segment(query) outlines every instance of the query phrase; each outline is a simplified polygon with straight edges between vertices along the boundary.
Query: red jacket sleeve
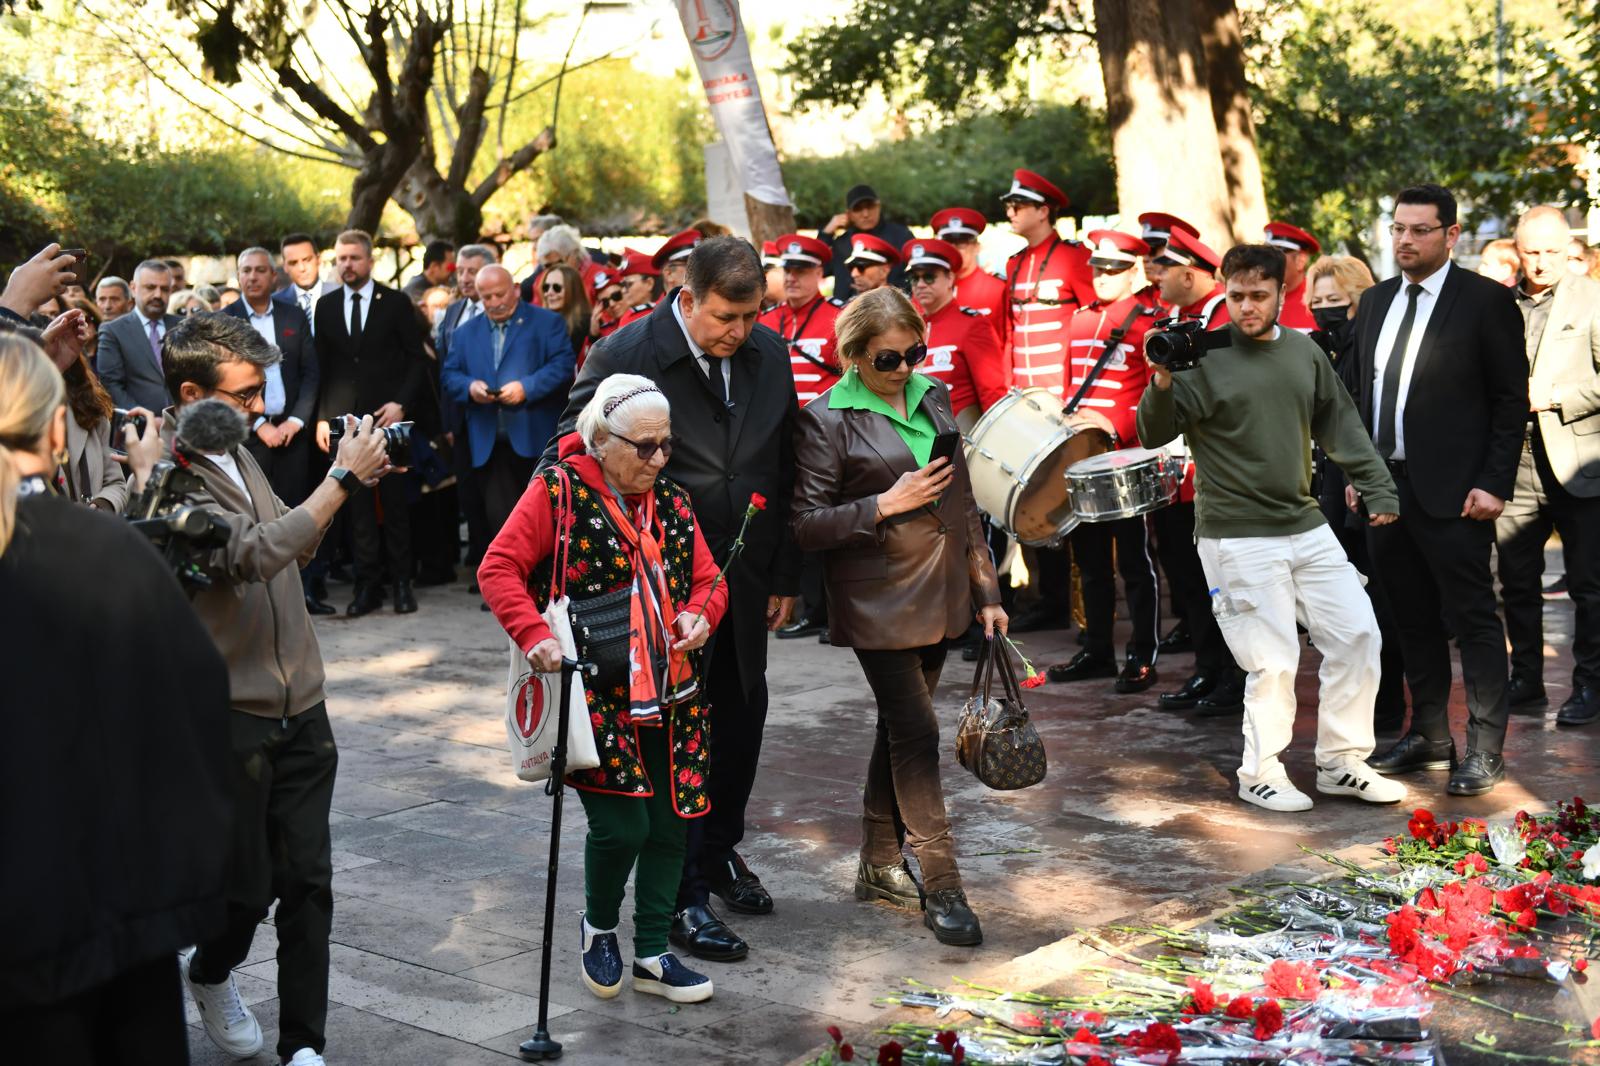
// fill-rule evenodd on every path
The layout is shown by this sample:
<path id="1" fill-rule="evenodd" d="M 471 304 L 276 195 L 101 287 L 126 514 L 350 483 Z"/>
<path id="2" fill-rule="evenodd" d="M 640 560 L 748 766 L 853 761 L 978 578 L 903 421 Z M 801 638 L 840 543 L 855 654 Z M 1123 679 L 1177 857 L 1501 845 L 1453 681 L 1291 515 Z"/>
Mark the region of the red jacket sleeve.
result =
<path id="1" fill-rule="evenodd" d="M 532 481 L 486 552 L 478 570 L 478 583 L 484 599 L 500 624 L 525 653 L 552 635 L 527 584 L 532 571 L 551 554 L 555 543 L 554 519 L 548 490 L 542 477 Z"/>
<path id="2" fill-rule="evenodd" d="M 985 412 L 1006 394 L 1008 386 L 1007 378 L 1009 366 L 993 329 L 986 319 L 975 319 L 969 329 L 964 348 L 980 408 Z"/>
<path id="3" fill-rule="evenodd" d="M 692 573 L 693 586 L 690 597 L 682 612 L 692 616 L 703 611 L 709 625 L 714 632 L 725 613 L 728 599 L 728 584 L 726 579 L 717 583 L 715 591 L 711 592 L 711 587 L 716 578 L 718 567 L 697 523 L 695 528 Z"/>

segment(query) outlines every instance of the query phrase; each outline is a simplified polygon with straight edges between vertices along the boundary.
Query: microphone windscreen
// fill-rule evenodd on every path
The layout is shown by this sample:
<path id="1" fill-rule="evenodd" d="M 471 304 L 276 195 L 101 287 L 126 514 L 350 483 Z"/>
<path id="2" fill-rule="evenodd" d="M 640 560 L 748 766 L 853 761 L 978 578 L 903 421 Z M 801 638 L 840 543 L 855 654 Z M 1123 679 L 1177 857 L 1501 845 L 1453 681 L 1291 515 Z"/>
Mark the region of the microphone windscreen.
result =
<path id="1" fill-rule="evenodd" d="M 225 401 L 217 399 L 204 399 L 186 406 L 177 415 L 177 437 L 182 444 L 195 451 L 212 454 L 223 453 L 243 443 L 248 437 L 248 424 L 243 414 Z"/>

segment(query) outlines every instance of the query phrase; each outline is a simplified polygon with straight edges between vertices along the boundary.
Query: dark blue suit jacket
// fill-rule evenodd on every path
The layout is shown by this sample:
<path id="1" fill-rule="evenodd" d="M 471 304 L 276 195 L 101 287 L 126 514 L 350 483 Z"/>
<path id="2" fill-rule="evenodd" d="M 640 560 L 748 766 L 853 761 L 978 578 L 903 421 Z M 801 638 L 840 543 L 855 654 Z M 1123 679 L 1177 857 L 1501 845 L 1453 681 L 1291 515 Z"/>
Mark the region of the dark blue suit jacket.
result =
<path id="1" fill-rule="evenodd" d="M 554 312 L 520 302 L 506 325 L 504 352 L 498 371 L 494 368 L 492 326 L 486 313 L 453 330 L 441 371 L 441 380 L 445 393 L 464 408 L 473 467 L 486 464 L 494 447 L 500 421 L 499 412 L 505 412 L 508 441 L 519 456 L 537 459 L 543 452 L 566 405 L 568 390 L 574 379 L 576 361 L 564 320 Z M 493 387 L 520 380 L 527 398 L 517 407 L 474 403 L 469 396 L 470 385 L 479 379 Z"/>
<path id="2" fill-rule="evenodd" d="M 273 299 L 270 304 L 273 317 L 277 346 L 283 356 L 279 364 L 286 395 L 284 415 L 298 418 L 306 429 L 314 431 L 320 382 L 320 368 L 309 322 L 298 305 L 290 300 Z M 242 297 L 224 309 L 223 313 L 249 321 L 248 302 Z"/>

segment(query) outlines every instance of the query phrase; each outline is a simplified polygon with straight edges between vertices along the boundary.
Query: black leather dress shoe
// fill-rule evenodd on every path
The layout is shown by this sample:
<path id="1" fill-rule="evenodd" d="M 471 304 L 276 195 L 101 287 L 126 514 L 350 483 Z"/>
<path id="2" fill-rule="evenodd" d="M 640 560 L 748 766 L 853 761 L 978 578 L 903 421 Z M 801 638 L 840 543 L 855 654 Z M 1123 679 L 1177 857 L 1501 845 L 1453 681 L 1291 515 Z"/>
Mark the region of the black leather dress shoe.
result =
<path id="1" fill-rule="evenodd" d="M 403 614 L 415 613 L 418 608 L 417 602 L 413 593 L 411 582 L 407 581 L 400 581 L 395 583 L 394 592 L 394 613 Z"/>
<path id="2" fill-rule="evenodd" d="M 758 915 L 770 914 L 773 910 L 773 900 L 756 874 L 751 871 L 740 856 L 735 853 L 732 858 L 713 867 L 708 878 L 710 891 L 719 897 L 735 913 Z"/>
<path id="3" fill-rule="evenodd" d="M 1117 693 L 1135 693 L 1147 690 L 1159 680 L 1158 673 L 1152 664 L 1132 656 L 1129 656 L 1118 676 L 1114 688 Z"/>
<path id="4" fill-rule="evenodd" d="M 1367 765 L 1374 771 L 1386 775 L 1435 770 L 1454 770 L 1456 766 L 1456 755 L 1453 740 L 1431 741 L 1416 732 L 1407 734 L 1388 750 L 1367 760 Z"/>
<path id="5" fill-rule="evenodd" d="M 1244 709 L 1245 675 L 1237 672 L 1230 676 L 1226 675 L 1219 679 L 1210 693 L 1200 698 L 1195 705 L 1195 713 L 1201 717 L 1222 717 L 1242 714 Z"/>
<path id="6" fill-rule="evenodd" d="M 1469 749 L 1465 758 L 1450 776 L 1447 789 L 1451 795 L 1473 796 L 1488 793 L 1505 777 L 1504 759 L 1501 755 Z"/>
<path id="7" fill-rule="evenodd" d="M 1509 709 L 1516 711 L 1523 711 L 1541 709 L 1548 705 L 1548 701 L 1545 688 L 1541 680 L 1514 676 L 1508 682 L 1506 688 L 1506 697 Z"/>
<path id="8" fill-rule="evenodd" d="M 357 587 L 354 598 L 347 608 L 346 613 L 348 617 L 360 617 L 375 611 L 382 605 L 384 598 L 382 592 L 375 586 Z"/>
<path id="9" fill-rule="evenodd" d="M 748 944 L 728 927 L 707 904 L 686 907 L 675 916 L 669 932 L 670 943 L 696 957 L 710 961 L 736 961 L 748 956 Z"/>
<path id="10" fill-rule="evenodd" d="M 778 629 L 775 634 L 778 639 L 795 639 L 812 636 L 826 630 L 825 624 L 808 618 L 799 619 Z"/>
<path id="11" fill-rule="evenodd" d="M 324 616 L 337 614 L 337 610 L 334 606 L 310 595 L 305 595 L 305 604 L 308 614 L 316 616 Z"/>
<path id="12" fill-rule="evenodd" d="M 1557 725 L 1574 726 L 1587 724 L 1596 720 L 1600 715 L 1600 692 L 1588 685 L 1579 685 L 1574 687 L 1571 697 L 1563 703 L 1557 714 Z"/>
<path id="13" fill-rule="evenodd" d="M 1018 632 L 1029 632 L 1065 628 L 1069 624 L 1060 609 L 1044 603 L 1038 603 L 1014 616 L 1009 623 L 1009 631 Z"/>
<path id="14" fill-rule="evenodd" d="M 1193 651 L 1193 641 L 1187 622 L 1180 619 L 1165 636 L 1158 642 L 1158 650 L 1163 653 L 1176 653 Z"/>
<path id="15" fill-rule="evenodd" d="M 1162 708 L 1172 710 L 1186 710 L 1194 707 L 1201 698 L 1208 695 L 1215 689 L 1217 682 L 1213 675 L 1201 674 L 1197 673 L 1191 676 L 1177 691 L 1160 694 L 1159 703 Z"/>
<path id="16" fill-rule="evenodd" d="M 971 910 L 961 889 L 941 889 L 926 895 L 924 913 L 924 923 L 941 943 L 956 946 L 975 946 L 982 943 L 981 927 L 975 915 Z"/>
<path id="17" fill-rule="evenodd" d="M 880 901 L 905 910 L 920 912 L 923 908 L 924 894 L 921 886 L 904 860 L 895 865 L 879 865 L 869 864 L 864 861 L 858 861 L 858 869 L 855 887 L 855 897 L 860 900 Z"/>
<path id="18" fill-rule="evenodd" d="M 1112 678 L 1118 676 L 1118 669 L 1113 658 L 1085 650 L 1078 652 L 1069 662 L 1050 665 L 1047 670 L 1047 679 L 1052 682 L 1071 682 L 1103 678 Z"/>

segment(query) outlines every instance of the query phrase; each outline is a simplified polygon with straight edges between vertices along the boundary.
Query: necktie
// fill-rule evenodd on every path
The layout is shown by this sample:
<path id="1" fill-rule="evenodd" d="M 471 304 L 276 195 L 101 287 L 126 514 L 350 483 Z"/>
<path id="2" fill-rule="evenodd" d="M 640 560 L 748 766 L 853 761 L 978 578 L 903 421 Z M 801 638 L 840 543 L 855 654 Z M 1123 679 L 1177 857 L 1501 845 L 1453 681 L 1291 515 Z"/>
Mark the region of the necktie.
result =
<path id="1" fill-rule="evenodd" d="M 360 292 L 352 293 L 351 302 L 351 311 L 349 327 L 350 340 L 359 343 L 362 333 L 361 298 Z"/>
<path id="2" fill-rule="evenodd" d="M 314 319 L 314 313 L 315 299 L 311 290 L 300 290 L 299 300 L 301 308 L 306 316 L 308 323 L 312 323 Z"/>
<path id="3" fill-rule="evenodd" d="M 707 375 L 713 391 L 725 407 L 728 402 L 728 398 L 721 360 L 706 356 L 706 363 Z"/>
<path id="4" fill-rule="evenodd" d="M 493 356 L 494 368 L 498 372 L 502 363 L 504 354 L 505 332 L 503 324 L 499 323 L 492 323 L 493 341 Z"/>
<path id="5" fill-rule="evenodd" d="M 162 338 L 159 328 L 159 322 L 152 319 L 149 323 L 149 338 L 158 368 L 162 368 Z"/>
<path id="6" fill-rule="evenodd" d="M 1404 362 L 1416 315 L 1418 297 L 1423 290 L 1421 284 L 1411 283 L 1407 285 L 1408 302 L 1384 370 L 1376 442 L 1380 455 L 1386 459 L 1392 456 L 1396 448 L 1395 429 L 1396 408 Z"/>

